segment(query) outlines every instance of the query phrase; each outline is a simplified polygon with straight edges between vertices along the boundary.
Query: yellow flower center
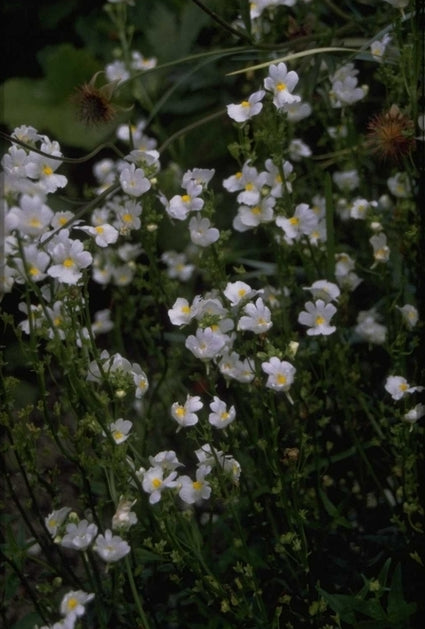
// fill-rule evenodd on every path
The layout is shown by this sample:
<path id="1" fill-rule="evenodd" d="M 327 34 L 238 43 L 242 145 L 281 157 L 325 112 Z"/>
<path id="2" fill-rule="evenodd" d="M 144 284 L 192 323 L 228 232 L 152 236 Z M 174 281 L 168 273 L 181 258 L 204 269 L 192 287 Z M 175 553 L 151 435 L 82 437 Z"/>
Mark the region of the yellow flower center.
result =
<path id="1" fill-rule="evenodd" d="M 36 267 L 32 266 L 29 270 L 29 274 L 32 276 L 36 276 L 39 272 L 39 271 Z"/>
<path id="2" fill-rule="evenodd" d="M 319 315 L 318 315 L 315 320 L 315 323 L 317 326 L 322 325 L 325 323 L 325 318 L 323 316 Z"/>
<path id="3" fill-rule="evenodd" d="M 191 196 L 187 194 L 186 194 L 181 197 L 181 198 L 184 203 L 189 203 L 191 200 Z"/>
<path id="4" fill-rule="evenodd" d="M 74 265 L 74 261 L 70 258 L 66 258 L 63 262 L 63 266 L 67 268 L 72 268 Z"/>
<path id="5" fill-rule="evenodd" d="M 251 209 L 252 214 L 257 215 L 257 216 L 261 214 L 261 208 L 258 206 L 256 206 Z"/>
<path id="6" fill-rule="evenodd" d="M 188 305 L 184 305 L 183 307 L 182 305 L 181 312 L 184 314 L 189 314 L 190 312 L 190 307 Z"/>
<path id="7" fill-rule="evenodd" d="M 132 221 L 132 215 L 130 213 L 126 213 L 122 216 L 122 220 L 127 223 L 131 223 Z"/>
<path id="8" fill-rule="evenodd" d="M 241 106 L 245 108 L 248 108 L 249 106 L 249 101 L 245 100 L 241 102 Z"/>
<path id="9" fill-rule="evenodd" d="M 158 489 L 162 484 L 162 483 L 161 479 L 157 478 L 155 478 L 152 480 L 152 484 L 155 489 Z"/>
<path id="10" fill-rule="evenodd" d="M 96 228 L 95 229 L 98 234 L 102 234 L 104 233 L 104 229 L 103 226 L 96 226 Z"/>
<path id="11" fill-rule="evenodd" d="M 202 482 L 198 481 L 194 481 L 193 484 L 193 488 L 198 491 L 202 488 Z"/>
<path id="12" fill-rule="evenodd" d="M 295 226 L 299 224 L 299 218 L 294 216 L 289 219 L 290 224 Z"/>
<path id="13" fill-rule="evenodd" d="M 287 87 L 285 83 L 279 82 L 276 86 L 276 90 L 279 91 L 279 92 L 287 89 Z"/>
<path id="14" fill-rule="evenodd" d="M 123 438 L 124 436 L 124 435 L 121 431 L 117 430 L 114 430 L 112 434 L 115 441 L 117 441 Z"/>
<path id="15" fill-rule="evenodd" d="M 221 421 L 226 421 L 229 417 L 229 413 L 226 411 L 225 411 L 221 413 L 220 417 Z"/>
<path id="16" fill-rule="evenodd" d="M 68 609 L 72 611 L 73 610 L 78 606 L 78 600 L 74 597 L 72 597 L 67 601 L 67 605 Z"/>
<path id="17" fill-rule="evenodd" d="M 409 387 L 410 386 L 406 383 L 401 383 L 399 386 L 400 391 L 405 392 Z"/>
<path id="18" fill-rule="evenodd" d="M 184 417 L 185 413 L 185 410 L 183 406 L 178 406 L 175 410 L 175 414 L 180 418 Z"/>
<path id="19" fill-rule="evenodd" d="M 281 385 L 285 385 L 287 381 L 287 380 L 286 376 L 282 374 L 278 374 L 276 379 L 278 384 Z"/>
<path id="20" fill-rule="evenodd" d="M 34 227 L 41 227 L 41 223 L 39 219 L 35 217 L 31 217 L 29 221 L 29 226 Z"/>
<path id="21" fill-rule="evenodd" d="M 53 174 L 53 171 L 51 167 L 47 165 L 45 165 L 42 170 L 44 175 L 48 176 Z"/>
<path id="22" fill-rule="evenodd" d="M 245 186 L 245 190 L 250 191 L 254 189 L 254 186 L 252 182 L 248 182 Z"/>

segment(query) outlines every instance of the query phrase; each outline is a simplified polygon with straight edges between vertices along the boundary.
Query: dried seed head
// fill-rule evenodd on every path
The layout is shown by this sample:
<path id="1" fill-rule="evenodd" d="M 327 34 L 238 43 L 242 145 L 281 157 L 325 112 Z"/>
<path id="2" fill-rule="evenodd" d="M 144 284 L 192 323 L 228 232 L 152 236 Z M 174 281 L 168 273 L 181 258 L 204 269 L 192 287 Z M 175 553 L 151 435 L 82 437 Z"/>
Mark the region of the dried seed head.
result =
<path id="1" fill-rule="evenodd" d="M 368 125 L 367 147 L 373 152 L 378 154 L 383 159 L 390 159 L 394 161 L 398 161 L 404 156 L 408 155 L 413 149 L 415 145 L 415 140 L 413 136 L 414 130 L 414 123 L 410 118 L 401 112 L 397 105 L 392 105 L 389 111 L 378 114 L 372 118 Z"/>
<path id="2" fill-rule="evenodd" d="M 116 113 L 116 109 L 112 104 L 107 90 L 95 87 L 92 81 L 79 87 L 74 95 L 73 100 L 77 108 L 77 112 L 78 118 L 88 126 L 97 126 L 109 123 L 114 117 Z"/>

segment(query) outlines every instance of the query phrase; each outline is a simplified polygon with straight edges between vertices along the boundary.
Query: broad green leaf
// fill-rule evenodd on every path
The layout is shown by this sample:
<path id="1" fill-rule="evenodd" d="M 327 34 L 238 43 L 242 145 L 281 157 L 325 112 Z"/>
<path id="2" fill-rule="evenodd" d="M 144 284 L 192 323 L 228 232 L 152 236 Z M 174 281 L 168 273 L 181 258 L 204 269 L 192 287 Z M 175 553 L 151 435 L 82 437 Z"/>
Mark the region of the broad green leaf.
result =
<path id="1" fill-rule="evenodd" d="M 13 78 L 5 82 L 0 88 L 0 100 L 4 103 L 3 116 L 3 121 L 12 131 L 16 126 L 24 124 L 33 126 L 39 131 L 49 134 L 61 143 L 90 150 L 107 139 L 113 130 L 116 123 L 100 128 L 88 128 L 77 119 L 75 107 L 68 98 L 57 103 L 50 102 L 50 94 L 45 80 L 20 78 Z"/>

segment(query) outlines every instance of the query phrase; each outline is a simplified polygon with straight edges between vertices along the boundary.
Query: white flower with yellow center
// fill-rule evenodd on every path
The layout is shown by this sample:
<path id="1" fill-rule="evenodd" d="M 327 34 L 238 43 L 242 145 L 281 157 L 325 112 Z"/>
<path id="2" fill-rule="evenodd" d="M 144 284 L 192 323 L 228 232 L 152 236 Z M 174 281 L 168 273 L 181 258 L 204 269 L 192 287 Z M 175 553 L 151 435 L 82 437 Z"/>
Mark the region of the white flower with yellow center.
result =
<path id="1" fill-rule="evenodd" d="M 262 369 L 268 376 L 266 384 L 266 387 L 276 391 L 288 392 L 293 382 L 296 371 L 295 367 L 289 362 L 280 360 L 278 357 L 274 356 L 267 361 L 261 364 Z"/>
<path id="2" fill-rule="evenodd" d="M 177 485 L 175 479 L 177 475 L 177 471 L 173 471 L 168 474 L 169 475 L 164 477 L 164 468 L 160 465 L 156 465 L 143 472 L 143 476 L 142 485 L 143 489 L 146 493 L 150 494 L 149 499 L 150 504 L 155 504 L 160 501 L 162 492 L 166 489 L 173 488 Z"/>
<path id="3" fill-rule="evenodd" d="M 199 396 L 192 396 L 188 394 L 185 403 L 181 404 L 177 402 L 173 403 L 171 407 L 171 416 L 179 425 L 179 427 L 194 426 L 198 421 L 197 411 L 203 408 L 203 404 Z"/>
<path id="4" fill-rule="evenodd" d="M 254 332 L 256 334 L 262 334 L 268 331 L 272 326 L 271 315 L 271 311 L 264 303 L 260 296 L 255 303 L 249 303 L 243 308 L 244 315 L 240 318 L 237 326 L 238 330 L 246 330 Z"/>
<path id="5" fill-rule="evenodd" d="M 66 617 L 71 616 L 75 619 L 84 615 L 85 613 L 85 605 L 93 599 L 95 595 L 92 593 L 87 593 L 81 590 L 77 590 L 68 592 L 63 598 L 60 605 L 60 611 L 62 615 Z"/>
<path id="6" fill-rule="evenodd" d="M 211 488 L 205 477 L 208 475 L 211 470 L 211 466 L 201 464 L 196 471 L 196 480 L 194 480 L 188 476 L 182 476 L 178 478 L 179 496 L 186 504 L 193 504 L 209 498 L 211 494 Z"/>
<path id="7" fill-rule="evenodd" d="M 401 376 L 388 376 L 386 380 L 385 386 L 385 390 L 389 393 L 394 400 L 398 400 L 402 399 L 405 395 L 424 390 L 424 386 L 411 386 L 405 378 Z"/>
<path id="8" fill-rule="evenodd" d="M 129 434 L 132 427 L 132 422 L 128 420 L 124 420 L 122 417 L 113 422 L 109 425 L 109 429 L 111 433 L 112 437 L 116 444 L 120 444 L 126 441 L 130 435 Z"/>
<path id="9" fill-rule="evenodd" d="M 264 90 L 260 90 L 250 95 L 248 99 L 238 104 L 231 104 L 227 105 L 227 113 L 229 117 L 239 123 L 245 122 L 254 116 L 259 114 L 261 111 L 263 106 L 261 102 L 265 94 Z"/>
<path id="10" fill-rule="evenodd" d="M 236 414 L 235 407 L 232 405 L 229 409 L 226 404 L 226 403 L 218 398 L 218 396 L 214 396 L 213 402 L 209 405 L 212 412 L 210 413 L 208 418 L 211 425 L 219 429 L 223 429 L 235 420 Z"/>
<path id="11" fill-rule="evenodd" d="M 282 61 L 277 65 L 271 63 L 269 70 L 269 76 L 265 78 L 264 83 L 265 89 L 273 93 L 273 103 L 278 110 L 285 110 L 285 106 L 301 101 L 301 97 L 291 93 L 299 81 L 298 73 L 291 71 L 288 72 L 287 67 Z"/>
<path id="12" fill-rule="evenodd" d="M 330 320 L 337 310 L 335 306 L 330 303 L 325 303 L 323 300 L 319 299 L 314 303 L 310 301 L 305 304 L 305 310 L 300 313 L 298 317 L 298 322 L 303 325 L 308 326 L 307 335 L 311 336 L 316 335 L 329 335 L 336 331 L 336 327 L 330 324 Z"/>

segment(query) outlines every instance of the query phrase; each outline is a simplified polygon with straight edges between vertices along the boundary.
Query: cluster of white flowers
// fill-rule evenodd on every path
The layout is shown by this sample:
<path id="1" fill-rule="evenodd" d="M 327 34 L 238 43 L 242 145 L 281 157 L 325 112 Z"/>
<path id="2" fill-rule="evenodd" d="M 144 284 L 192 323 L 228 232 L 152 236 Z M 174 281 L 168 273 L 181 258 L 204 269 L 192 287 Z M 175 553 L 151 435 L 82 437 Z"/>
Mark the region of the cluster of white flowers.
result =
<path id="1" fill-rule="evenodd" d="M 119 353 L 112 354 L 111 356 L 107 350 L 103 350 L 99 357 L 99 361 L 95 360 L 91 361 L 88 370 L 87 377 L 87 381 L 101 384 L 102 382 L 107 381 L 114 391 L 117 398 L 121 398 L 125 396 L 130 389 L 134 392 L 135 399 L 141 399 L 147 392 L 149 385 L 148 379 L 145 373 L 138 363 L 131 363 Z M 117 420 L 120 424 L 111 428 L 112 436 L 114 433 L 120 433 L 121 439 L 128 434 L 131 426 L 123 420 Z"/>
<path id="2" fill-rule="evenodd" d="M 178 475 L 177 469 L 183 465 L 178 459 L 174 450 L 162 451 L 148 459 L 151 465 L 148 469 L 140 468 L 136 473 L 142 484 L 143 489 L 149 496 L 149 504 L 157 504 L 161 499 L 164 491 L 170 491 L 177 495 L 185 506 L 189 506 L 209 499 L 212 491 L 210 482 L 207 477 L 214 468 L 219 468 L 234 484 L 238 483 L 241 469 L 239 464 L 233 457 L 215 449 L 210 444 L 206 444 L 194 452 L 198 462 L 193 477 L 188 475 Z M 216 413 L 223 413 L 219 400 L 212 403 Z M 195 406 L 199 409 L 199 404 Z"/>
<path id="3" fill-rule="evenodd" d="M 385 390 L 391 395 L 392 399 L 397 402 L 405 398 L 406 396 L 411 395 L 417 392 L 421 392 L 425 390 L 425 386 L 412 386 L 405 377 L 396 375 L 391 375 L 387 377 L 385 384 Z M 402 420 L 410 424 L 412 429 L 414 424 L 420 419 L 425 416 L 425 404 L 419 403 L 403 414 Z"/>
<path id="4" fill-rule="evenodd" d="M 85 551 L 90 547 L 105 563 L 114 563 L 126 556 L 131 550 L 128 542 L 118 535 L 114 535 L 111 529 L 106 529 L 104 533 L 100 533 L 97 524 L 85 518 L 81 519 L 66 506 L 50 513 L 45 519 L 45 525 L 54 542 L 65 548 L 77 551 Z M 126 530 L 137 521 L 137 517 L 131 511 L 131 507 L 134 503 L 121 498 L 112 522 L 112 529 Z"/>

